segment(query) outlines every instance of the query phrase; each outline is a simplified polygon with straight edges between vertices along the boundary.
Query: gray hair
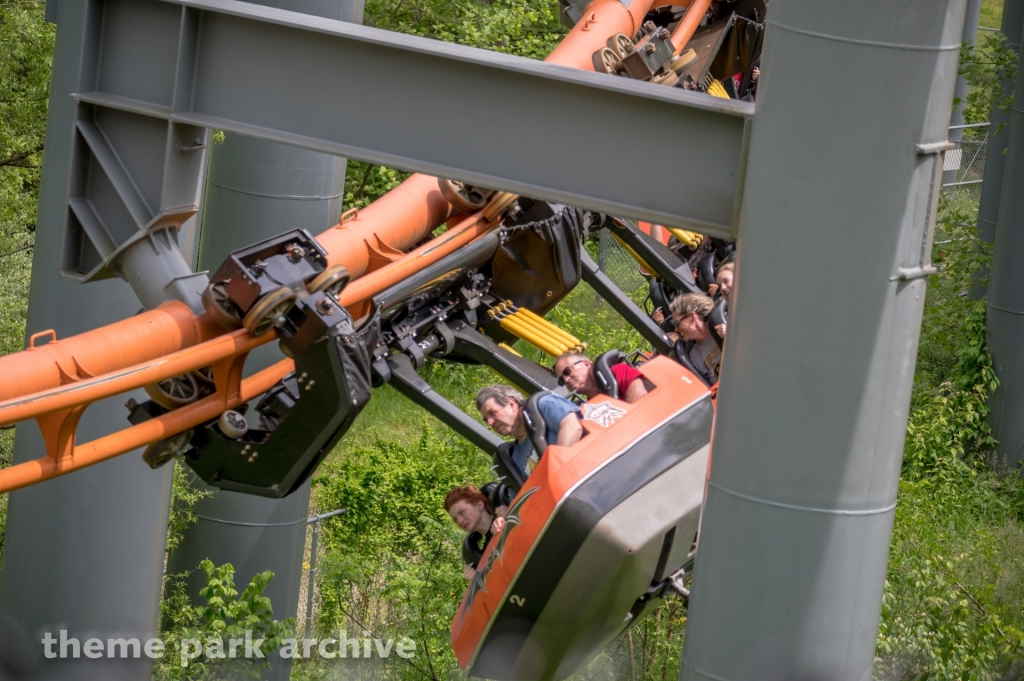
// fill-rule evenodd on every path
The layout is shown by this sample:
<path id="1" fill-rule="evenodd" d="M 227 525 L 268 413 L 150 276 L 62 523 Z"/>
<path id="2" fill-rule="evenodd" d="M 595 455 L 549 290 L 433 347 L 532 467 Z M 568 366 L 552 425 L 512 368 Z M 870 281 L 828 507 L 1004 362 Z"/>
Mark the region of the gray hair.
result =
<path id="1" fill-rule="evenodd" d="M 698 293 L 686 293 L 678 296 L 670 302 L 670 312 L 683 318 L 688 316 L 695 311 L 699 317 L 704 318 L 711 312 L 714 306 L 713 300 L 708 296 Z"/>
<path id="2" fill-rule="evenodd" d="M 507 385 L 499 384 L 484 387 L 479 390 L 476 396 L 476 406 L 478 411 L 482 411 L 485 403 L 489 399 L 493 399 L 499 406 L 504 407 L 511 401 L 515 401 L 518 406 L 522 407 L 525 401 L 520 393 L 514 388 Z"/>
<path id="3" fill-rule="evenodd" d="M 576 351 L 571 350 L 561 354 L 557 357 L 553 366 L 557 366 L 558 362 L 566 359 L 573 360 L 577 359 L 582 360 L 589 360 L 586 356 Z"/>

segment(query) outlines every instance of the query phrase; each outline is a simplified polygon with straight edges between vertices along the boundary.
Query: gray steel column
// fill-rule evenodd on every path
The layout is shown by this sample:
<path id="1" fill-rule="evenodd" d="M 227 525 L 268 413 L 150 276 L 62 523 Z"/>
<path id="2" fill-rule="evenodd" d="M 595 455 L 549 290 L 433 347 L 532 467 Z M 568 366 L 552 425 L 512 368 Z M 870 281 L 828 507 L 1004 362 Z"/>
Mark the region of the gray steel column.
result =
<path id="1" fill-rule="evenodd" d="M 1024 71 L 1019 66 L 1009 127 L 1009 140 L 1004 172 L 1002 194 L 995 239 L 987 302 L 987 343 L 992 352 L 995 371 L 1000 380 L 1000 385 L 991 397 L 989 422 L 998 441 L 997 454 L 998 463 L 1016 469 L 1024 460 L 1024 332 L 1024 103 Z"/>
<path id="2" fill-rule="evenodd" d="M 981 0 L 967 0 L 964 24 L 961 39 L 962 43 L 974 43 L 976 39 L 980 16 Z M 950 119 L 950 127 L 964 125 L 964 110 L 969 89 L 967 82 L 963 77 L 958 75 L 956 79 L 954 90 L 954 100 L 959 100 L 959 104 L 955 104 Z M 944 172 L 942 183 L 955 182 L 962 162 L 961 154 L 958 150 L 956 167 Z M 950 130 L 950 141 L 959 143 L 963 137 L 962 129 Z"/>
<path id="3" fill-rule="evenodd" d="M 204 203 L 199 260 L 199 269 L 215 270 L 231 251 L 294 228 L 305 228 L 316 234 L 337 222 L 341 211 L 345 174 L 344 158 L 228 133 L 223 144 L 213 147 Z M 236 571 L 236 584 L 243 585 L 260 571 L 271 570 L 275 575 L 265 593 L 272 601 L 276 619 L 295 617 L 297 612 L 309 506 L 310 483 L 283 500 L 273 500 L 221 490 L 198 504 L 198 522 L 186 532 L 180 547 L 169 557 L 168 572 L 193 571 L 187 589 L 194 599 L 203 585 L 202 574 L 195 569 L 205 557 L 217 564 L 232 562 Z M 350 21 L 362 21 L 362 0 L 280 0 L 254 3 Z M 283 358 L 275 343 L 260 348 L 247 359 L 246 371 L 249 375 Z M 274 657 L 268 679 L 288 679 L 292 661 Z"/>
<path id="4" fill-rule="evenodd" d="M 774 0 L 769 18 L 740 225 L 739 260 L 714 433 L 714 453 L 702 523 L 681 670 L 682 680 L 815 679 L 870 681 L 923 306 L 942 157 L 956 73 L 965 0 L 866 0 L 856 3 Z"/>
<path id="5" fill-rule="evenodd" d="M 153 662 L 143 654 L 139 659 L 86 659 L 82 646 L 90 637 L 102 640 L 105 651 L 107 638 L 137 638 L 144 642 L 156 633 L 171 476 L 171 469 L 149 470 L 136 451 L 87 469 L 11 493 L 0 585 L 0 618 L 13 618 L 33 640 L 29 652 L 39 663 L 39 678 L 82 681 L 148 680 Z M 60 277 L 72 150 L 72 129 L 76 105 L 68 95 L 78 87 L 90 2 L 60 2 L 58 8 L 48 8 L 48 17 L 59 21 L 50 92 L 49 112 L 27 329 L 29 334 L 53 327 L 59 339 L 132 316 L 141 306 L 130 286 L 117 278 L 83 285 Z M 78 431 L 79 440 L 89 440 L 128 426 L 122 397 L 94 404 L 85 413 Z M 18 425 L 14 462 L 42 457 L 44 448 L 35 423 Z M 67 658 L 45 659 L 42 638 L 47 631 L 59 640 L 61 629 L 80 643 L 78 660 L 69 646 Z M 0 646 L 17 643 L 5 635 Z M 146 399 L 140 390 L 135 398 Z M 59 655 L 59 645 L 50 649 Z"/>
<path id="6" fill-rule="evenodd" d="M 1006 156 L 1005 152 L 1009 138 L 1008 124 L 1010 115 L 997 107 L 993 107 L 990 114 L 990 123 L 979 211 L 978 226 L 982 240 L 990 243 L 995 241 L 996 225 L 1000 209 L 1000 200 Z M 1011 47 L 1019 53 L 1024 22 L 1024 0 L 1005 0 L 1001 22 L 1001 30 Z M 1015 87 L 1013 81 L 1008 80 L 1002 84 L 1008 93 Z M 984 288 L 980 287 L 974 293 L 979 299 L 984 293 Z M 999 133 L 995 134 L 998 126 L 1003 126 Z"/>

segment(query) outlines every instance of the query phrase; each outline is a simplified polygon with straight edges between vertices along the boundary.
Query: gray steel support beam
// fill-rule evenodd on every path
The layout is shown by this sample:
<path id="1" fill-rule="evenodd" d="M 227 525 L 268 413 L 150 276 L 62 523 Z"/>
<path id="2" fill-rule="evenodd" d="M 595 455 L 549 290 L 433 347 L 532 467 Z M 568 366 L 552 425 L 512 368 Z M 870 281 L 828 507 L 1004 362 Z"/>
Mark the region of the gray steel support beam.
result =
<path id="1" fill-rule="evenodd" d="M 996 106 L 991 109 L 989 131 L 979 211 L 978 224 L 981 239 L 986 242 L 994 242 L 1000 207 L 1000 200 L 1009 134 L 1007 127 L 1010 115 Z M 1004 0 L 1001 29 L 1012 49 L 1019 52 L 1024 24 L 1024 0 Z M 1011 92 L 1015 86 L 1013 80 L 1007 80 L 1002 84 L 1006 92 Z M 984 287 L 974 293 L 980 298 L 984 293 Z"/>
<path id="2" fill-rule="evenodd" d="M 214 271 L 231 251 L 299 226 L 317 233 L 336 223 L 341 212 L 345 175 L 345 158 L 228 133 L 223 144 L 212 149 L 204 202 L 198 268 Z M 202 602 L 198 592 L 204 585 L 201 572 L 196 570 L 201 560 L 208 558 L 216 564 L 233 563 L 239 587 L 248 583 L 252 576 L 267 569 L 275 573 L 265 593 L 272 602 L 276 619 L 292 618 L 297 615 L 311 486 L 309 482 L 283 500 L 267 499 L 221 490 L 198 504 L 198 522 L 186 531 L 178 549 L 170 556 L 168 567 L 170 572 L 193 571 L 186 587 L 194 602 Z M 362 20 L 362 0 L 265 0 L 259 4 L 268 4 L 350 21 Z M 254 351 L 245 362 L 248 376 L 283 358 L 275 343 Z M 291 661 L 273 654 L 265 679 L 286 680 L 290 675 Z"/>
<path id="3" fill-rule="evenodd" d="M 997 454 L 998 463 L 1012 469 L 1019 468 L 1024 460 L 1024 380 L 1024 190 L 1024 73 L 1019 64 L 1013 107 L 1009 124 L 1009 137 L 987 302 L 987 344 L 992 352 L 994 369 L 1001 383 L 991 398 L 989 422 L 998 441 Z"/>
<path id="4" fill-rule="evenodd" d="M 101 109 L 220 129 L 416 171 L 449 177 L 567 204 L 727 236 L 734 228 L 742 179 L 745 127 L 753 113 L 753 105 L 461 46 L 227 0 L 108 0 L 98 29 L 94 87 L 84 87 L 77 97 Z"/>
<path id="5" fill-rule="evenodd" d="M 967 0 L 964 24 L 960 42 L 975 44 L 980 17 L 981 0 Z M 950 119 L 950 128 L 964 124 L 964 111 L 969 90 L 968 83 L 962 76 L 958 75 L 956 79 L 954 90 L 954 101 L 959 100 L 959 104 L 955 102 Z M 962 160 L 958 150 L 956 167 L 945 171 L 943 175 L 943 184 L 956 182 Z M 950 141 L 958 143 L 962 140 L 963 133 L 961 129 L 950 130 Z"/>
<path id="6" fill-rule="evenodd" d="M 154 471 L 143 463 L 137 451 L 86 469 L 11 493 L 0 585 L 0 617 L 18 621 L 33 643 L 25 653 L 38 658 L 39 672 L 30 678 L 77 681 L 136 681 L 150 678 L 152 660 L 143 655 L 138 659 L 87 659 L 81 646 L 90 638 L 102 639 L 104 650 L 108 638 L 137 638 L 142 642 L 156 635 L 171 477 L 171 468 Z M 78 77 L 89 36 L 89 3 L 62 1 L 50 16 L 59 20 L 51 83 L 46 149 L 39 206 L 27 330 L 29 334 L 53 327 L 59 339 L 129 317 L 140 309 L 132 288 L 116 278 L 83 286 L 58 276 L 64 257 L 64 224 L 71 190 L 77 105 L 68 95 L 80 87 Z M 79 440 L 90 440 L 127 426 L 124 396 L 92 405 L 85 413 L 78 431 Z M 18 426 L 14 462 L 42 457 L 45 450 L 35 423 Z M 59 640 L 61 629 L 78 641 L 78 653 L 70 646 L 63 660 L 58 646 L 50 646 L 57 658 L 45 659 L 42 641 L 46 631 Z M 0 646 L 16 643 L 5 635 Z M 146 399 L 141 390 L 132 397 Z"/>
<path id="7" fill-rule="evenodd" d="M 960 44 L 965 0 L 865 0 L 857 3 L 773 0 L 769 19 L 741 222 L 738 259 L 715 423 L 714 453 L 700 535 L 681 671 L 682 680 L 819 679 L 862 681 L 871 677 L 931 248 L 935 209 Z M 855 73 L 885 73 L 890 87 L 859 77 Z M 885 96 L 885 116 L 878 118 L 879 95 Z"/>

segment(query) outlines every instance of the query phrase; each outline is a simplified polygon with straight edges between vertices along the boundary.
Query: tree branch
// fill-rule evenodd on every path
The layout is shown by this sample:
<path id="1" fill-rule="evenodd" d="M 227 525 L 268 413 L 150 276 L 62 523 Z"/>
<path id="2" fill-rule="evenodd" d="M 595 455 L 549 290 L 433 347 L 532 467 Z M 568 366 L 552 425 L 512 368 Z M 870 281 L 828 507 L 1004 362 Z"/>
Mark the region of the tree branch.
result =
<path id="1" fill-rule="evenodd" d="M 43 150 L 44 146 L 41 142 L 35 148 L 16 154 L 4 159 L 0 159 L 0 167 L 4 166 L 27 167 L 36 167 L 34 166 L 26 166 L 18 163 L 21 161 Z"/>

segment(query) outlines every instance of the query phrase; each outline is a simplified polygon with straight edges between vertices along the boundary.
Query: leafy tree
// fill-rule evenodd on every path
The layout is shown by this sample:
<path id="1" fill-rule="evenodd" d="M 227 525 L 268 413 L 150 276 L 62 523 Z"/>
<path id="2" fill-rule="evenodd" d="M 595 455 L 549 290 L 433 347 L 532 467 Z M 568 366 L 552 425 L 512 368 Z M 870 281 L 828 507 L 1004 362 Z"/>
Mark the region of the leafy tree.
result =
<path id="1" fill-rule="evenodd" d="M 204 560 L 200 567 L 205 573 L 207 585 L 199 592 L 206 602 L 206 606 L 193 606 L 185 592 L 186 574 L 167 576 L 168 590 L 160 606 L 165 623 L 160 634 L 167 650 L 155 665 L 153 678 L 158 681 L 187 681 L 259 679 L 270 664 L 263 657 L 280 646 L 292 634 L 294 620 L 274 621 L 270 599 L 262 595 L 274 574 L 268 571 L 254 576 L 247 587 L 240 593 L 234 587 L 234 567 L 230 563 L 218 567 L 208 560 Z M 251 647 L 247 657 L 246 641 Z"/>

